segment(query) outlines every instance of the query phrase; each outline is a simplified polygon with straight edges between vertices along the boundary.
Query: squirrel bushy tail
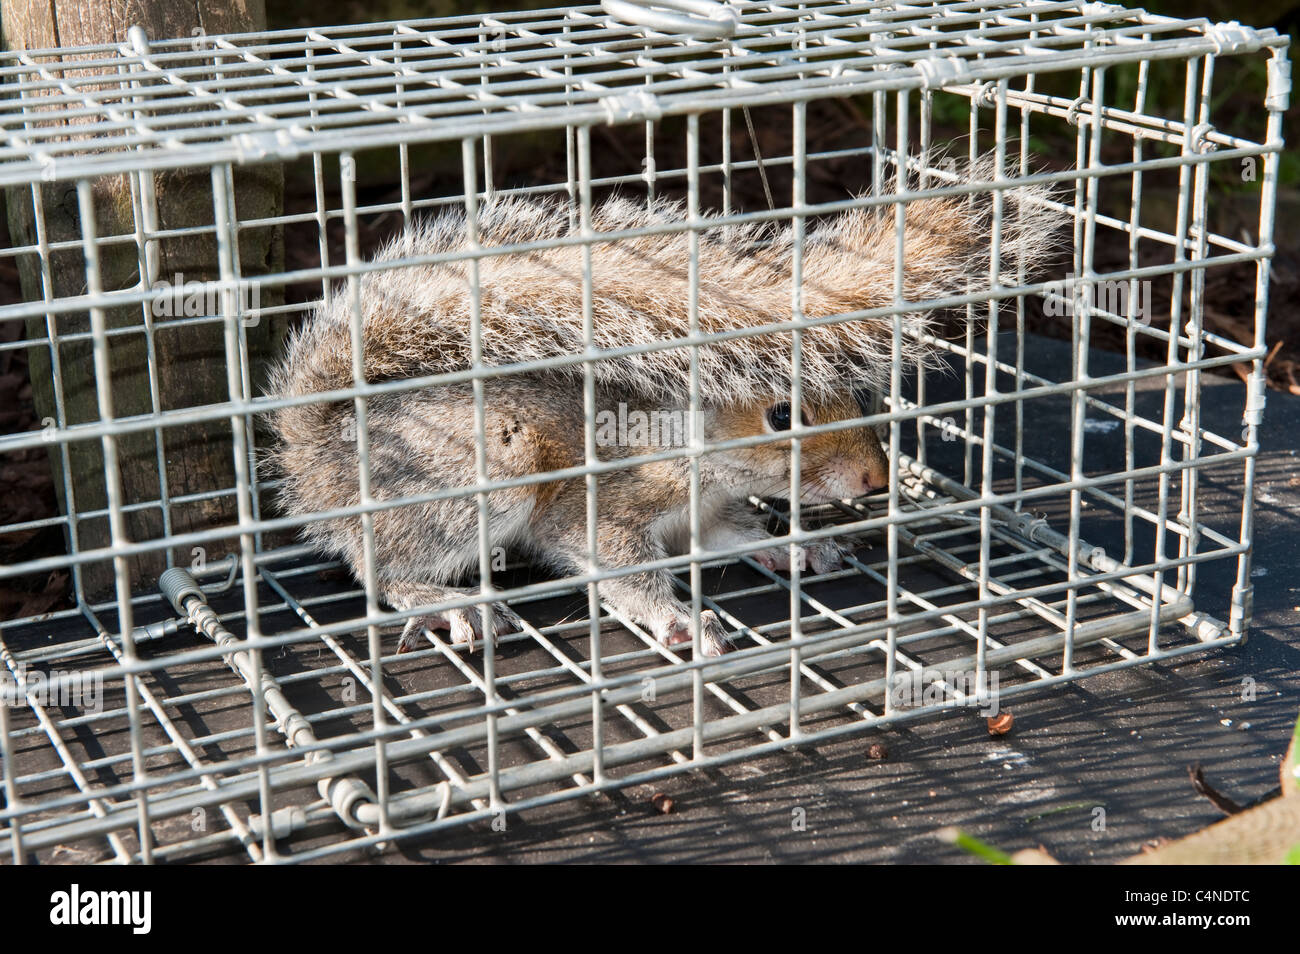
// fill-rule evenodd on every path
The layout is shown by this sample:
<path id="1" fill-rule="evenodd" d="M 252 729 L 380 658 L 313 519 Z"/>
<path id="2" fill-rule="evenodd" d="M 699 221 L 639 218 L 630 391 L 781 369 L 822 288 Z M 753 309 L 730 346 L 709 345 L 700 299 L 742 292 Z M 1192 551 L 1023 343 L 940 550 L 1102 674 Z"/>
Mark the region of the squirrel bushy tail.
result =
<path id="1" fill-rule="evenodd" d="M 462 370 L 471 366 L 469 262 L 456 261 L 367 272 L 360 280 L 366 376 L 372 382 Z M 583 353 L 583 251 L 578 244 L 480 258 L 482 361 L 489 367 Z M 594 344 L 605 351 L 688 336 L 689 238 L 684 231 L 663 231 L 592 245 Z M 711 227 L 700 233 L 698 317 L 702 333 L 712 334 L 787 322 L 792 318 L 792 232 L 769 224 Z M 810 319 L 887 306 L 894 301 L 895 210 L 888 204 L 849 211 L 808 225 L 803 255 L 803 311 Z M 907 203 L 905 215 L 903 297 L 917 303 L 967 294 L 988 287 L 992 197 L 986 193 L 928 198 Z M 804 393 L 815 399 L 888 382 L 894 321 L 887 316 L 820 325 L 803 331 L 801 368 Z M 720 404 L 774 399 L 789 392 L 790 334 L 786 332 L 732 337 L 699 348 L 702 400 Z M 352 386 L 350 307 L 342 288 L 323 300 L 315 315 L 294 334 L 271 386 L 283 396 L 302 395 Z M 1001 248 L 1004 274 L 1021 265 L 1032 271 L 1060 241 L 1059 215 L 1046 201 L 1047 189 L 1021 186 L 1004 191 Z M 502 198 L 482 204 L 479 215 L 480 243 L 488 248 L 578 237 L 565 202 Z M 690 348 L 618 355 L 593 364 L 599 383 L 652 397 L 688 394 Z M 380 252 L 375 262 L 468 251 L 464 214 L 451 212 L 412 227 Z M 598 233 L 680 226 L 688 218 L 680 203 L 661 201 L 649 205 L 619 197 L 593 207 L 593 227 Z M 903 316 L 902 356 L 908 363 L 927 358 L 931 311 L 920 308 Z M 303 407 L 280 412 L 281 435 L 326 422 L 325 413 Z M 966 173 L 971 181 L 991 180 L 996 168 L 988 158 Z M 547 373 L 581 380 L 582 364 L 575 363 Z"/>

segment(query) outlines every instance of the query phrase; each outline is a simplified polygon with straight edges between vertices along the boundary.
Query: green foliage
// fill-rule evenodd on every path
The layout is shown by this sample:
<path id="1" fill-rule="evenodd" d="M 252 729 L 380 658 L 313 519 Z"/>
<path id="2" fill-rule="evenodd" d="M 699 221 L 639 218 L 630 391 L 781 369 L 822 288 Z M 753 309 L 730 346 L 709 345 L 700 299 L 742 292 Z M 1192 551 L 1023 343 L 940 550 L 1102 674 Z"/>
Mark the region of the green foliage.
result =
<path id="1" fill-rule="evenodd" d="M 959 848 L 991 864 L 1002 865 L 1014 865 L 1015 861 L 1008 855 L 993 847 L 988 845 L 972 835 L 956 828 L 949 828 L 940 832 L 939 837 L 943 840 L 955 845 Z"/>

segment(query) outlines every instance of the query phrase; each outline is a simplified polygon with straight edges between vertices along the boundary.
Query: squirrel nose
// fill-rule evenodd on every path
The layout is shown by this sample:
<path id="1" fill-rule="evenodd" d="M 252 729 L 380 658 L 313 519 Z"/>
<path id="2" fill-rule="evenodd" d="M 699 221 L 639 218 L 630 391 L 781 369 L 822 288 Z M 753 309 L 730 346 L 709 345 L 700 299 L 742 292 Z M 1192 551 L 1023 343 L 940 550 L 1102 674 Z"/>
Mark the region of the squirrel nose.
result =
<path id="1" fill-rule="evenodd" d="M 881 468 L 869 468 L 862 473 L 861 480 L 863 488 L 862 493 L 866 494 L 887 487 L 889 481 L 887 469 Z"/>

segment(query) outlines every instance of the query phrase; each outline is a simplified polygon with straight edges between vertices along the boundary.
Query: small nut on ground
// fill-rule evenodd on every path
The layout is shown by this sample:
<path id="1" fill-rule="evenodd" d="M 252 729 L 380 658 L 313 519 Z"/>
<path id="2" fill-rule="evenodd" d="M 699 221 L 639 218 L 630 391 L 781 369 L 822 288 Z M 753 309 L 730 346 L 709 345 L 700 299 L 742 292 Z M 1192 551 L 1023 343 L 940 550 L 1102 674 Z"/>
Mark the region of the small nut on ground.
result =
<path id="1" fill-rule="evenodd" d="M 650 799 L 651 803 L 660 814 L 671 814 L 674 810 L 674 801 L 672 797 L 662 792 L 657 792 Z"/>
<path id="2" fill-rule="evenodd" d="M 987 725 L 988 733 L 992 736 L 999 736 L 1008 734 L 1013 729 L 1014 719 L 1011 711 L 1003 711 L 997 715 L 987 719 Z"/>
<path id="3" fill-rule="evenodd" d="M 867 751 L 868 758 L 872 760 L 882 760 L 887 758 L 889 753 L 885 744 L 877 742 L 870 745 Z"/>

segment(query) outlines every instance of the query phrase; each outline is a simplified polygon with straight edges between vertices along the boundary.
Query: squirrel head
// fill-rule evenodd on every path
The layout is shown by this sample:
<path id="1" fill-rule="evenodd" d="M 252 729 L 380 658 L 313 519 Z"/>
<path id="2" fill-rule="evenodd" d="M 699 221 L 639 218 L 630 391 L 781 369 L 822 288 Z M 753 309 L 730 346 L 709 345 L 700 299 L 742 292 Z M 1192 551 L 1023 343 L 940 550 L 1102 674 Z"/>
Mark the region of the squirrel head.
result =
<path id="1" fill-rule="evenodd" d="M 857 426 L 804 437 L 800 444 L 801 466 L 801 499 L 810 504 L 860 496 L 888 485 L 890 467 L 888 458 L 874 430 L 868 426 Z M 791 446 L 788 440 L 715 452 L 711 457 L 728 472 L 728 478 L 738 484 L 736 490 L 759 496 L 788 497 L 790 480 Z M 789 431 L 793 425 L 791 405 L 787 400 L 734 405 L 716 409 L 707 428 L 711 442 Z M 852 396 L 826 401 L 802 400 L 802 425 L 809 427 L 862 417 L 864 412 Z"/>

